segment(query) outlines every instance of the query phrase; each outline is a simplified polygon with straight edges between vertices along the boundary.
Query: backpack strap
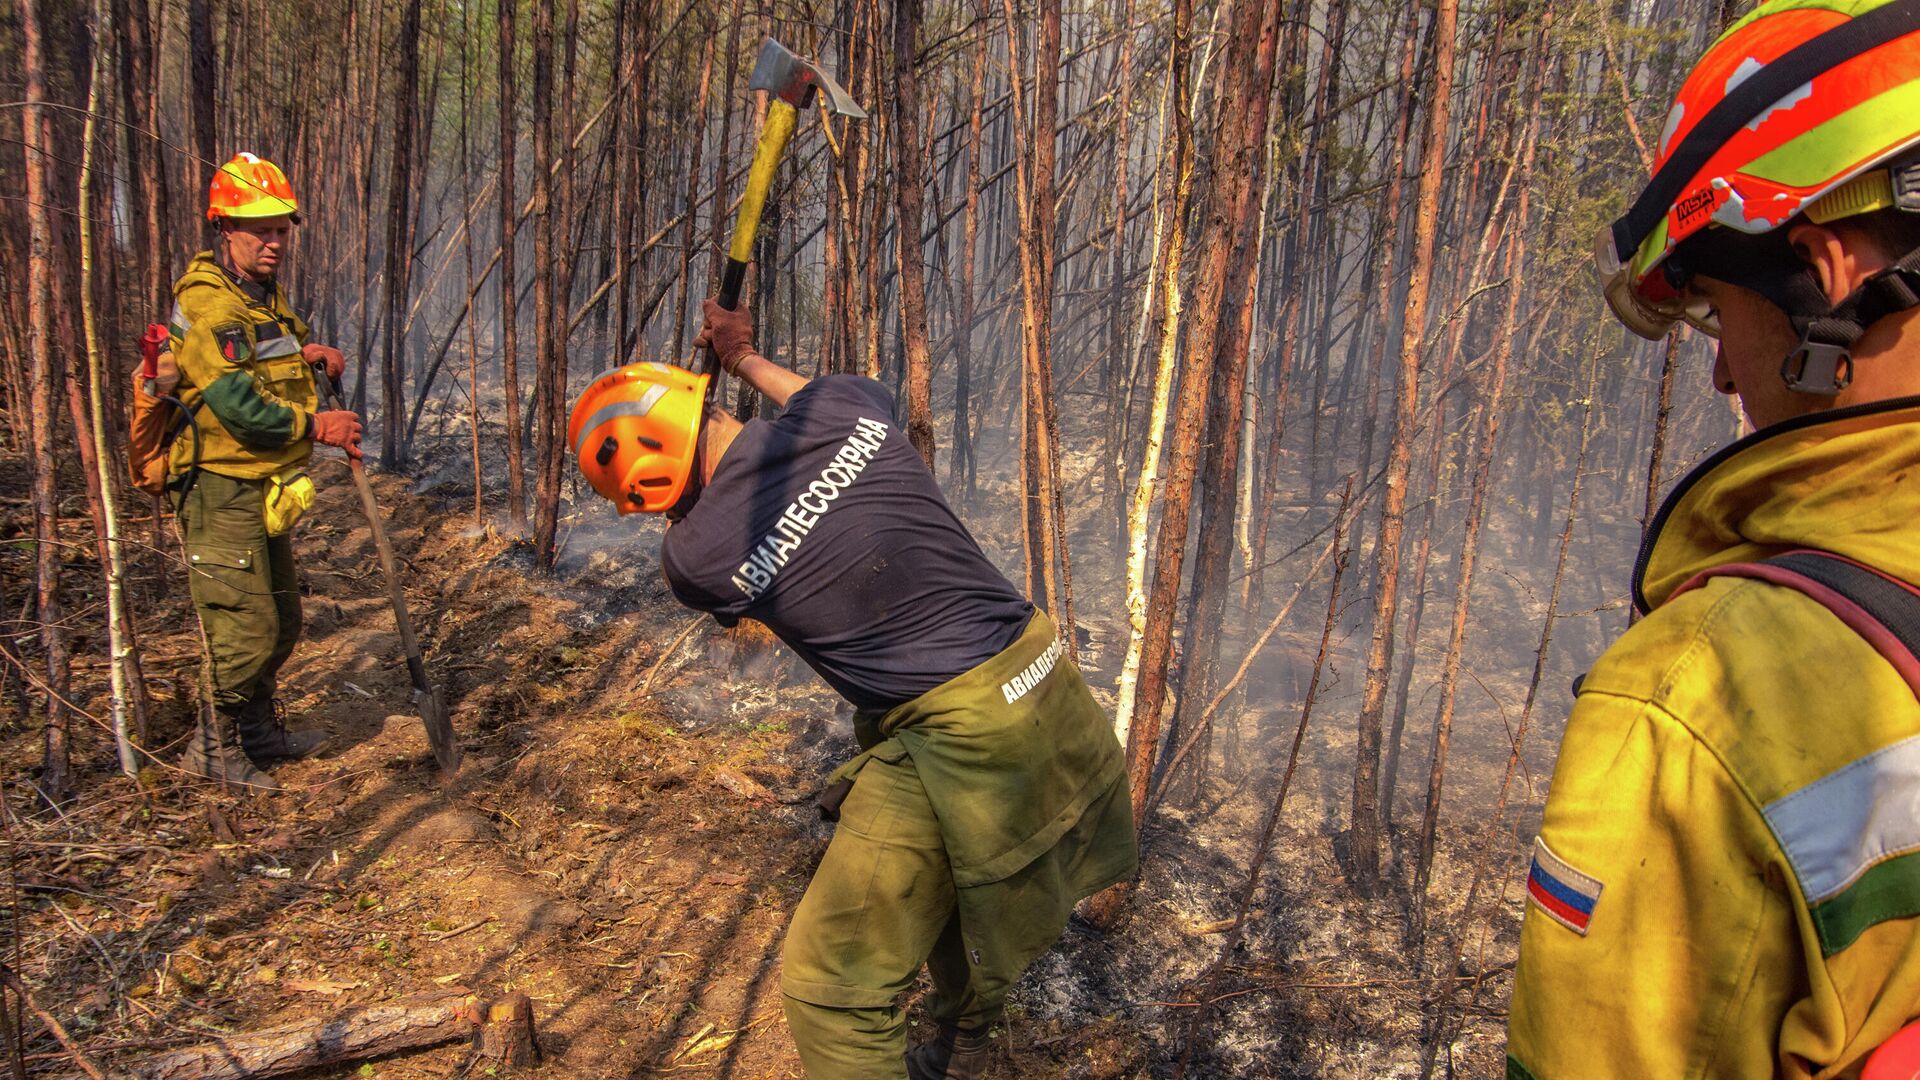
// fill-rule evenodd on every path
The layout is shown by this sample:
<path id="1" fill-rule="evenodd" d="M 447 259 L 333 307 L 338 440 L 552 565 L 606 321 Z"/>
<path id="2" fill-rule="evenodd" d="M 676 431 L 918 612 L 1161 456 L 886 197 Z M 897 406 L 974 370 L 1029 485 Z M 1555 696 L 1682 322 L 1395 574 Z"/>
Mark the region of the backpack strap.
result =
<path id="1" fill-rule="evenodd" d="M 1724 564 L 1700 572 L 1675 591 L 1675 596 L 1695 588 L 1716 577 L 1750 578 L 1793 589 L 1821 604 L 1867 642 L 1896 669 L 1916 696 L 1920 698 L 1920 589 L 1891 575 L 1834 553 L 1812 549 L 1798 549 L 1758 562 Z"/>

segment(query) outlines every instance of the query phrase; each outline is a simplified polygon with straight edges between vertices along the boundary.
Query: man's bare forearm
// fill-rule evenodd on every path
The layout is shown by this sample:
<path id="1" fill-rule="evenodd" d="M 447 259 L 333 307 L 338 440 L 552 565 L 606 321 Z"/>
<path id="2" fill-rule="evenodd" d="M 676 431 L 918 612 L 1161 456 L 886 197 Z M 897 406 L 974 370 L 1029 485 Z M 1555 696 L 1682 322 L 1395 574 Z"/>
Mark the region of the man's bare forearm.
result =
<path id="1" fill-rule="evenodd" d="M 809 379 L 774 363 L 757 352 L 750 352 L 734 366 L 733 372 L 778 407 L 784 408 L 791 395 L 807 384 Z"/>

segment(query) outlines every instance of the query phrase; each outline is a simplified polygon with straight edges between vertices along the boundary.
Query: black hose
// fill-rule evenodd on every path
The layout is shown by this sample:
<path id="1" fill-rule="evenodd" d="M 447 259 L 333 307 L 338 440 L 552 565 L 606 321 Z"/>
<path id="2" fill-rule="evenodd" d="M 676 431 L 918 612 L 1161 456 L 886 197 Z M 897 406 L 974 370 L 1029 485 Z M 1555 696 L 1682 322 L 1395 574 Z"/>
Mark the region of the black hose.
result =
<path id="1" fill-rule="evenodd" d="M 183 427 L 190 428 L 192 436 L 192 449 L 189 470 L 185 473 L 186 478 L 179 489 L 174 507 L 176 515 L 180 512 L 197 478 L 202 452 L 202 436 L 195 417 L 196 408 L 190 408 L 179 398 L 168 395 L 161 395 L 157 399 L 172 406 L 180 412 L 182 418 L 173 427 L 167 438 L 169 444 L 177 437 Z"/>

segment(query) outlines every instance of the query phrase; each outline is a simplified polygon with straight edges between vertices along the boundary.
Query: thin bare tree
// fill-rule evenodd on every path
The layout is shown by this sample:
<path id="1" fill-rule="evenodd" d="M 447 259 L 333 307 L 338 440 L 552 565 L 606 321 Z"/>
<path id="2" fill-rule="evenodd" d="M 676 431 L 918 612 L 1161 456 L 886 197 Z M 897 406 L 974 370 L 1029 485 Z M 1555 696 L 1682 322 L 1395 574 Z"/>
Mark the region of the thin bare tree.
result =
<path id="1" fill-rule="evenodd" d="M 1401 545 L 1413 431 L 1419 398 L 1420 366 L 1442 188 L 1455 63 L 1458 0 L 1437 0 L 1434 29 L 1434 60 L 1415 209 L 1415 241 L 1403 321 L 1394 421 L 1385 476 L 1385 493 L 1375 548 L 1378 567 L 1374 595 L 1372 636 L 1368 651 L 1356 748 L 1351 807 L 1350 882 L 1361 895 L 1371 894 L 1378 885 L 1382 840 L 1378 790 L 1382 715 L 1387 694 L 1397 608 Z"/>

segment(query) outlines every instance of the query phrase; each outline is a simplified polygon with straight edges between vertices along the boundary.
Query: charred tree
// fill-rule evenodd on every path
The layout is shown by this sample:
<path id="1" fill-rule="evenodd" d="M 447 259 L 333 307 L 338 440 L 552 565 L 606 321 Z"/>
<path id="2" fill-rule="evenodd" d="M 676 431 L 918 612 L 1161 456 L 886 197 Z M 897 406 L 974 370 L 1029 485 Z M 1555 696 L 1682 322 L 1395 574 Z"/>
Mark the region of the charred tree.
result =
<path id="1" fill-rule="evenodd" d="M 931 471 L 935 468 L 934 436 L 931 412 L 931 379 L 923 251 L 920 241 L 925 182 L 922 172 L 922 148 L 919 130 L 920 94 L 917 70 L 917 44 L 921 19 L 922 0 L 900 0 L 894 6 L 894 87 L 893 100 L 896 237 L 895 248 L 899 274 L 902 333 L 906 364 L 906 424 L 908 437 Z"/>
<path id="2" fill-rule="evenodd" d="M 978 257 L 984 118 L 985 66 L 989 36 L 982 32 L 972 54 L 969 85 L 968 136 L 959 281 L 958 313 L 952 337 L 956 360 L 954 419 L 950 450 L 948 487 L 950 495 L 974 496 L 977 474 L 971 400 L 974 357 L 974 329 L 977 316 L 975 275 Z M 984 21 L 985 0 L 981 0 L 976 21 Z"/>
<path id="3" fill-rule="evenodd" d="M 547 417 L 550 411 L 549 400 L 555 396 L 554 376 L 558 369 L 554 323 L 564 317 L 564 296 L 556 309 L 554 264 L 554 232 L 564 226 L 556 223 L 552 195 L 553 142 L 551 129 L 553 104 L 553 0 L 534 0 L 532 11 L 533 56 L 532 89 L 534 167 L 534 251 L 533 284 L 535 311 L 536 369 L 534 442 L 536 481 L 533 542 L 536 556 L 543 566 L 550 566 L 557 526 L 558 489 L 549 489 L 547 460 L 556 451 Z"/>
<path id="4" fill-rule="evenodd" d="M 225 161 L 227 156 L 220 153 L 218 146 L 215 103 L 218 91 L 215 77 L 214 34 L 209 0 L 187 0 L 187 34 L 192 97 L 191 110 L 194 154 L 198 158 L 197 167 L 188 174 L 203 178 Z"/>
<path id="5" fill-rule="evenodd" d="M 1250 291 L 1257 287 L 1259 255 L 1256 193 L 1264 179 L 1266 130 L 1280 21 L 1280 4 L 1275 0 L 1261 9 L 1249 4 L 1236 13 L 1234 34 L 1252 34 L 1257 42 L 1245 73 L 1230 72 L 1225 80 L 1215 138 L 1215 171 L 1208 223 L 1209 258 L 1199 267 L 1203 283 L 1197 295 L 1195 329 L 1203 318 L 1215 320 L 1210 342 L 1190 340 L 1190 345 L 1211 344 L 1213 376 L 1208 391 L 1198 544 L 1185 620 L 1187 657 L 1181 668 L 1174 738 L 1186 727 L 1202 724 L 1200 709 L 1213 695 L 1221 629 L 1225 624 L 1232 556 L 1253 303 Z M 1205 750 L 1195 761 L 1195 773 L 1205 775 Z M 1221 282 L 1216 294 L 1206 282 Z M 1242 61 L 1229 53 L 1229 65 Z"/>
<path id="6" fill-rule="evenodd" d="M 1411 446 L 1418 402 L 1420 363 L 1439 212 L 1454 70 L 1458 0 L 1438 0 L 1434 31 L 1435 62 L 1429 92 L 1428 117 L 1415 210 L 1415 246 L 1404 314 L 1394 421 L 1385 476 L 1386 489 L 1375 547 L 1378 569 L 1375 585 L 1372 638 L 1368 651 L 1356 745 L 1348 870 L 1351 884 L 1361 895 L 1370 895 L 1378 885 L 1382 841 L 1378 791 L 1382 716 L 1387 693 L 1398 598 L 1398 580 Z"/>
<path id="7" fill-rule="evenodd" d="M 696 247 L 696 215 L 693 209 L 698 205 L 702 158 L 706 133 L 717 27 L 710 14 L 704 38 L 703 56 L 698 83 L 697 102 L 692 115 L 692 130 L 686 186 L 686 205 L 688 209 L 683 226 L 678 295 L 673 311 L 674 333 L 671 356 L 685 358 L 692 281 L 691 266 Z"/>
<path id="8" fill-rule="evenodd" d="M 69 644 L 59 589 L 61 557 L 58 510 L 55 401 L 61 380 L 52 360 L 53 282 L 52 207 L 49 180 L 50 164 L 44 41 L 35 0 L 19 0 L 25 107 L 21 110 L 28 238 L 27 281 L 28 424 L 32 466 L 31 503 L 34 523 L 36 616 L 45 677 L 46 723 L 39 793 L 50 802 L 64 802 L 72 790 L 68 721 Z"/>
<path id="9" fill-rule="evenodd" d="M 516 79 L 515 0 L 497 0 L 499 163 L 501 283 L 500 291 L 504 413 L 508 467 L 508 505 L 510 526 L 516 535 L 524 535 L 527 527 L 518 356 L 516 249 L 518 210 L 515 193 L 515 155 L 518 138 L 516 127 Z"/>
<path id="10" fill-rule="evenodd" d="M 421 0 L 407 0 L 402 12 L 398 43 L 399 88 L 395 100 L 395 130 L 390 173 L 384 284 L 387 332 L 384 338 L 382 356 L 382 423 L 381 466 L 390 470 L 398 469 L 405 459 L 403 420 L 405 412 L 404 372 L 406 336 L 403 331 L 410 283 L 412 203 L 415 117 L 417 106 Z"/>
<path id="11" fill-rule="evenodd" d="M 1154 769 L 1171 668 L 1174 613 L 1183 573 L 1208 400 L 1219 365 L 1224 317 L 1229 313 L 1228 294 L 1244 292 L 1244 280 L 1228 274 L 1234 254 L 1251 235 L 1251 160 L 1264 130 L 1265 102 L 1272 61 L 1273 28 L 1278 17 L 1276 3 L 1236 5 L 1215 109 L 1213 146 L 1222 159 L 1204 209 L 1192 318 L 1188 324 L 1159 532 L 1129 740 L 1131 792 L 1138 827 Z M 1191 8 L 1183 1 L 1175 7 L 1177 21 L 1183 8 L 1190 26 Z"/>

